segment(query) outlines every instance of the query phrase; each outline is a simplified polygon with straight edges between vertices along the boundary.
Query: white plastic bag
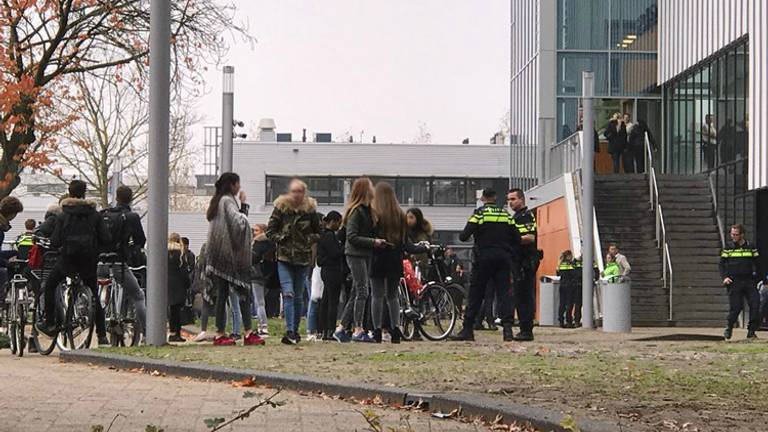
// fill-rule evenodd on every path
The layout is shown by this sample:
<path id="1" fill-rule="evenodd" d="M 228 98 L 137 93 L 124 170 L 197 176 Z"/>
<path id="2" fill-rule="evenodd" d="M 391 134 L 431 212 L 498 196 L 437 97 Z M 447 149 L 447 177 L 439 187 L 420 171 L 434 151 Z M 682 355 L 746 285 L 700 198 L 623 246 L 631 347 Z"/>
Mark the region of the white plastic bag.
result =
<path id="1" fill-rule="evenodd" d="M 315 266 L 312 273 L 311 278 L 311 290 L 310 301 L 318 301 L 322 298 L 324 287 L 321 275 L 321 269 L 319 266 Z"/>

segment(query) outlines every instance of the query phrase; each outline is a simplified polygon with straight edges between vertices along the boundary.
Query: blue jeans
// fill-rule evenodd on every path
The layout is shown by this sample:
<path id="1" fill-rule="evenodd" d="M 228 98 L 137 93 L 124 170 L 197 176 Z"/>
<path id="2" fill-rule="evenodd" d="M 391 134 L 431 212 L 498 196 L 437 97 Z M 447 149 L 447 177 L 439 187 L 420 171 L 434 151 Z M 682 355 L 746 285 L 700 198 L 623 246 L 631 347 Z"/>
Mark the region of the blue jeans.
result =
<path id="1" fill-rule="evenodd" d="M 229 290 L 229 306 L 231 310 L 232 316 L 232 334 L 238 336 L 242 335 L 241 330 L 242 319 L 242 315 L 240 305 L 240 301 L 239 296 L 235 290 Z"/>
<path id="2" fill-rule="evenodd" d="M 308 307 L 307 320 L 307 334 L 309 335 L 317 333 L 317 323 L 319 307 L 319 301 L 310 300 Z"/>
<path id="3" fill-rule="evenodd" d="M 301 265 L 295 265 L 283 262 L 278 262 L 278 272 L 281 288 L 286 326 L 287 332 L 297 332 L 301 318 L 301 314 L 303 307 L 303 295 L 309 267 Z"/>

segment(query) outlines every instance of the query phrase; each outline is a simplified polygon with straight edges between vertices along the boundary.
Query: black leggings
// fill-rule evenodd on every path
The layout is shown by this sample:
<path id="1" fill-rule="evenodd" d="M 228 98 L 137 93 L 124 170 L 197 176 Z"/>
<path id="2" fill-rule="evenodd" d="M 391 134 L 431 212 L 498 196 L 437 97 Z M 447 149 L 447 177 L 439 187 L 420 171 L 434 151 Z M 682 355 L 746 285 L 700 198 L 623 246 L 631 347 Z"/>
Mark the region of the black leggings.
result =
<path id="1" fill-rule="evenodd" d="M 181 328 L 181 312 L 183 305 L 181 304 L 174 305 L 169 305 L 169 326 L 171 333 L 180 334 Z"/>
<path id="2" fill-rule="evenodd" d="M 213 276 L 212 280 L 216 294 L 216 300 L 214 308 L 217 333 L 223 333 L 226 331 L 227 317 L 227 305 L 229 297 L 229 290 L 234 288 L 231 283 L 217 276 Z M 250 296 L 241 294 L 239 300 L 241 310 L 244 332 L 249 332 L 252 327 L 252 320 L 250 302 Z"/>
<path id="3" fill-rule="evenodd" d="M 320 304 L 318 319 L 318 330 L 331 331 L 335 330 L 338 313 L 338 309 L 343 280 L 341 269 L 332 269 L 324 266 L 321 270 L 321 276 L 324 286 L 323 295 Z"/>

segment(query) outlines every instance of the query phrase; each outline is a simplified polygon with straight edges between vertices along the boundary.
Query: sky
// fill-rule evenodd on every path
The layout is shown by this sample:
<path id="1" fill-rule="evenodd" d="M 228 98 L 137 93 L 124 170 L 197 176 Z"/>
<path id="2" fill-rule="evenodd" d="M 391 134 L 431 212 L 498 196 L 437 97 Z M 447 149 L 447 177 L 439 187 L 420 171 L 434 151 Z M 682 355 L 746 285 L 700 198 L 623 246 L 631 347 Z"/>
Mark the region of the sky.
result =
<path id="1" fill-rule="evenodd" d="M 473 143 L 486 143 L 499 127 L 503 115 L 509 110 L 510 0 L 233 0 L 238 8 L 238 19 L 248 24 L 249 32 L 258 40 L 254 46 L 230 37 L 231 49 L 224 63 L 235 67 L 235 118 L 246 123 L 246 132 L 254 131 L 260 118 L 274 118 L 278 132 L 292 132 L 294 140 L 300 139 L 302 128 L 306 128 L 310 137 L 313 132 L 331 132 L 335 139 L 347 133 L 368 143 L 375 134 L 378 142 L 412 142 L 420 134 L 420 124 L 430 133 L 433 143 L 458 144 L 466 137 Z M 207 92 L 196 107 L 204 119 L 198 127 L 220 124 L 221 119 L 221 67 L 212 67 L 206 74 Z M 202 138 L 201 130 L 195 136 Z"/>

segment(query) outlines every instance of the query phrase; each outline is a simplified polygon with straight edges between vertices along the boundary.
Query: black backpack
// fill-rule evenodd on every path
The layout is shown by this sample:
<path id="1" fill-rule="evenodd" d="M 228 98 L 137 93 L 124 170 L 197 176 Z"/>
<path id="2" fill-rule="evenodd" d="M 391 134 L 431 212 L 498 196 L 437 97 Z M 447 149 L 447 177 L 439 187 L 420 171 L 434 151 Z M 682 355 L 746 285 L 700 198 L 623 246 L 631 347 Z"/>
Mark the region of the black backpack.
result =
<path id="1" fill-rule="evenodd" d="M 96 252 L 98 244 L 96 229 L 93 222 L 92 214 L 82 213 L 64 213 L 62 223 L 62 252 L 65 257 L 80 257 L 92 254 Z"/>
<path id="2" fill-rule="evenodd" d="M 127 229 L 127 212 L 123 211 L 116 211 L 113 209 L 106 209 L 101 211 L 100 215 L 111 237 L 111 244 L 105 248 L 104 252 L 110 252 L 125 253 L 128 247 L 130 240 L 130 234 Z"/>

